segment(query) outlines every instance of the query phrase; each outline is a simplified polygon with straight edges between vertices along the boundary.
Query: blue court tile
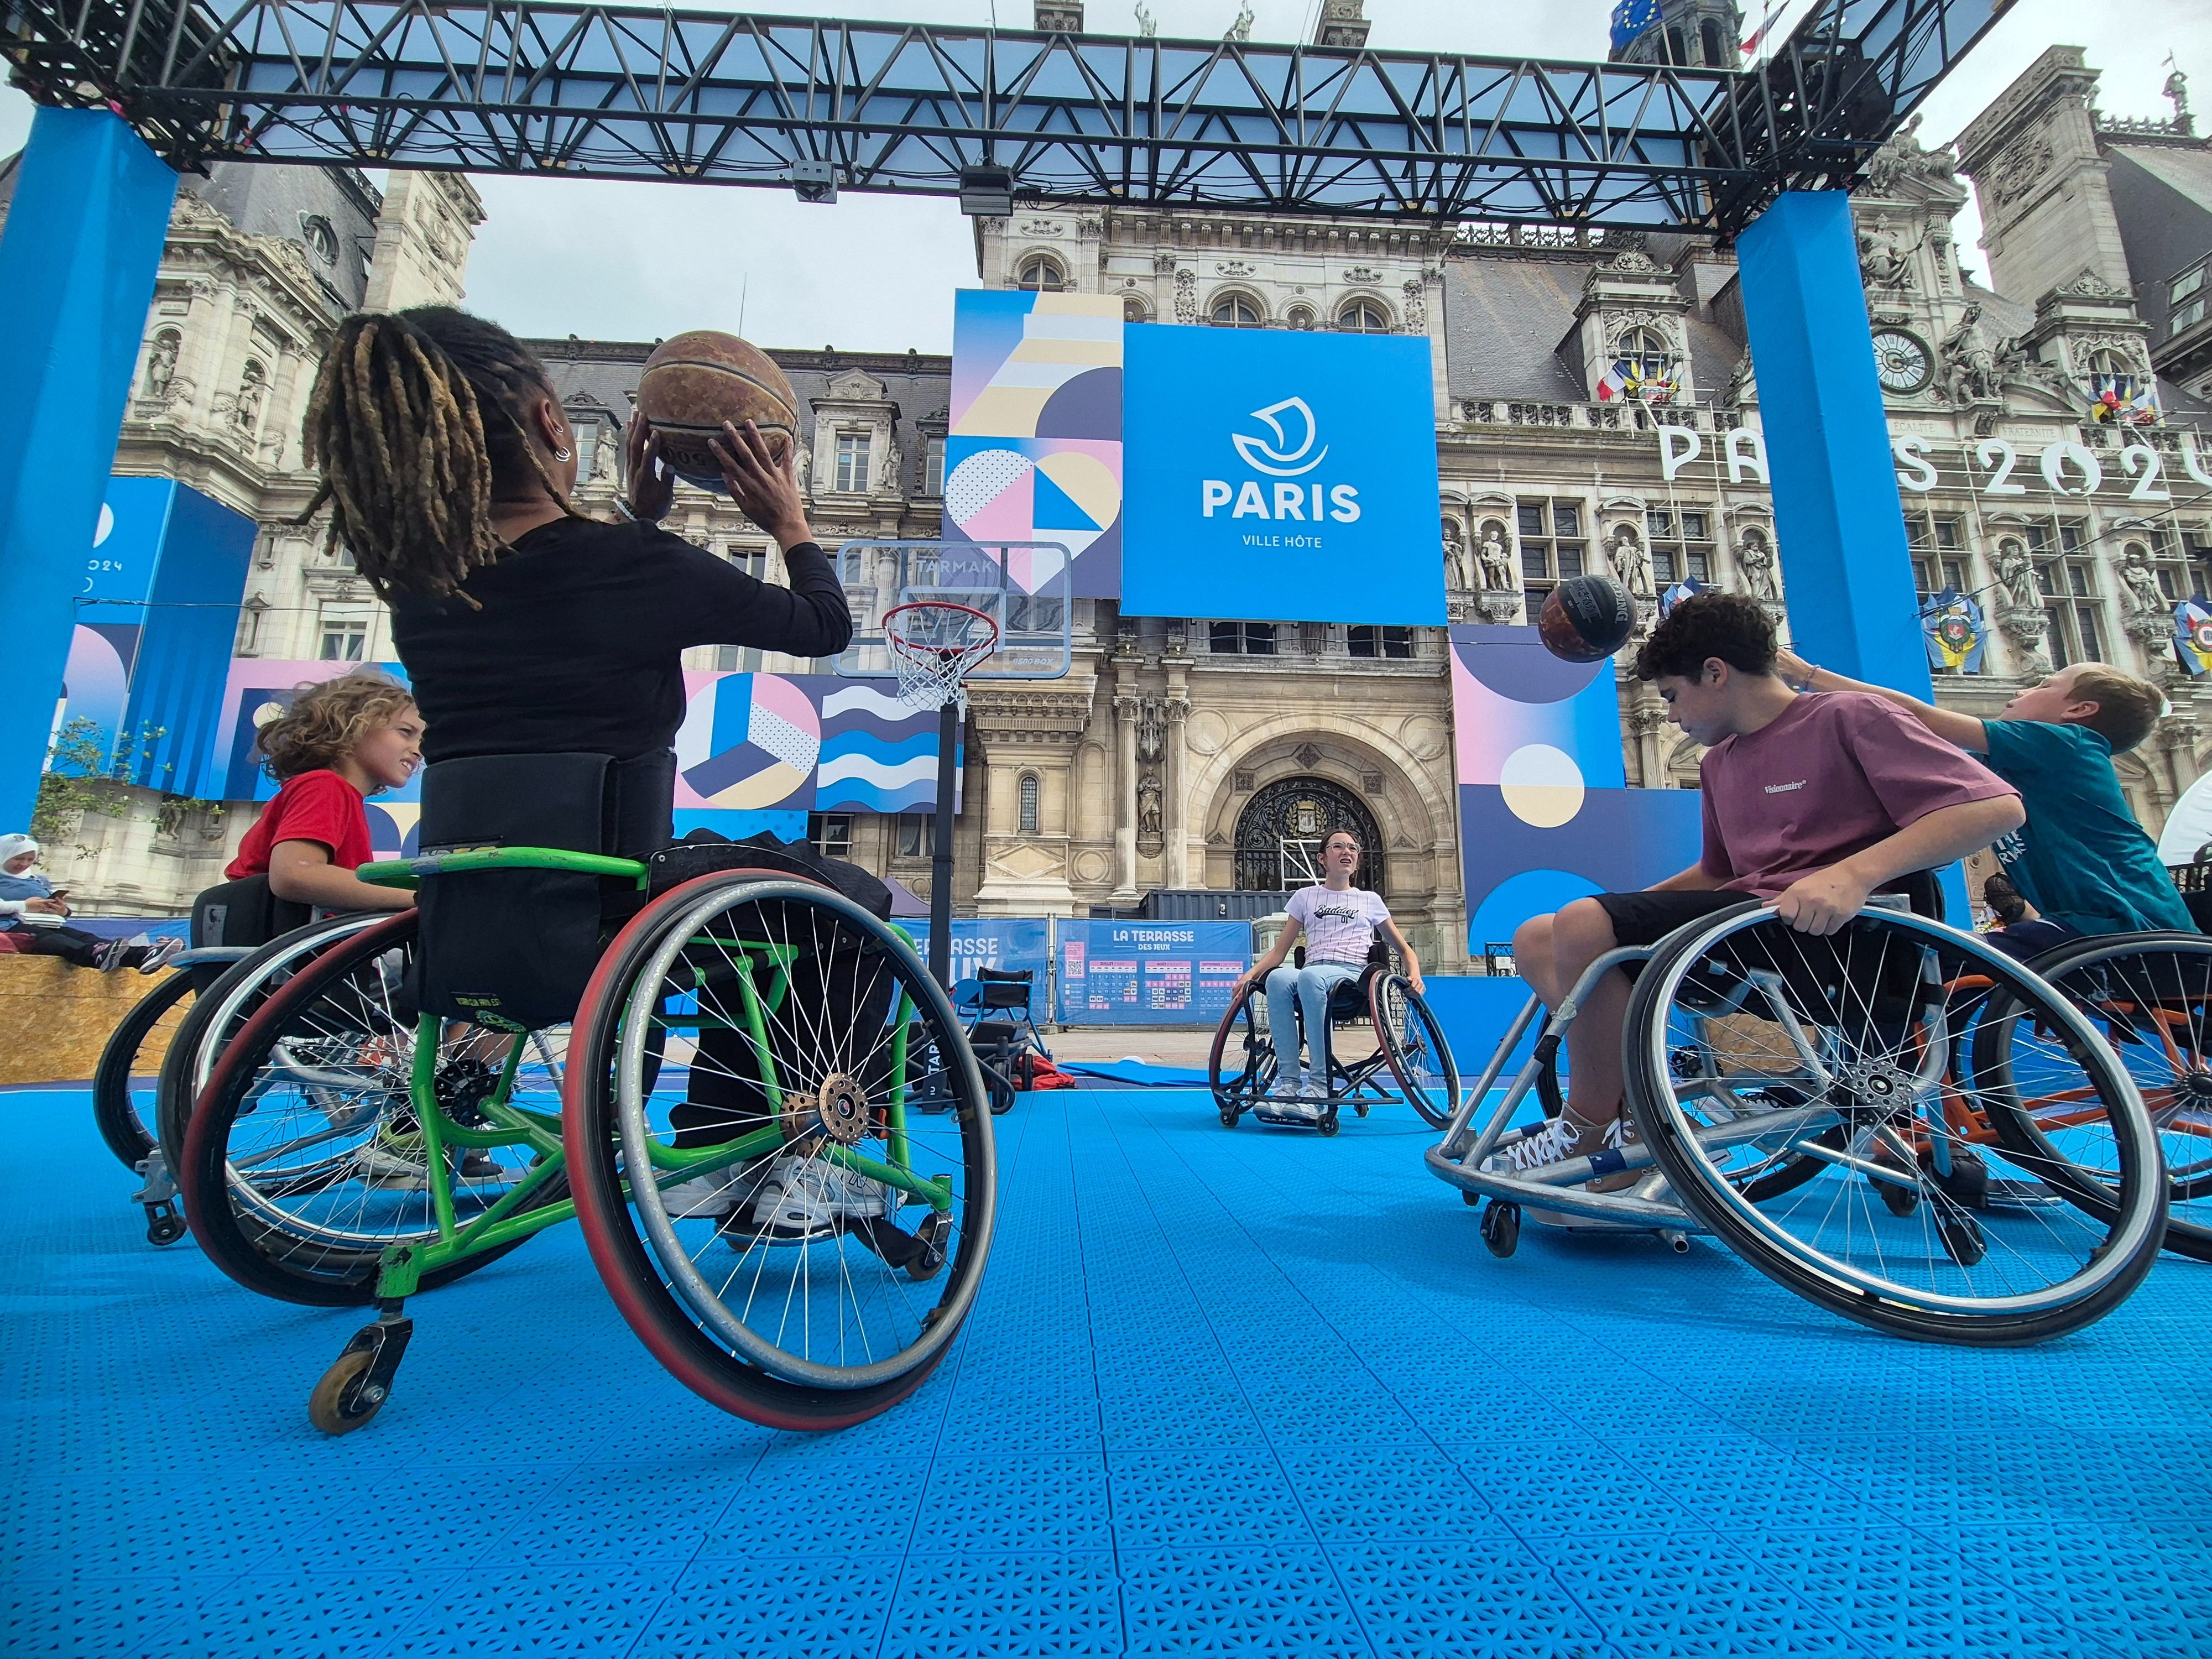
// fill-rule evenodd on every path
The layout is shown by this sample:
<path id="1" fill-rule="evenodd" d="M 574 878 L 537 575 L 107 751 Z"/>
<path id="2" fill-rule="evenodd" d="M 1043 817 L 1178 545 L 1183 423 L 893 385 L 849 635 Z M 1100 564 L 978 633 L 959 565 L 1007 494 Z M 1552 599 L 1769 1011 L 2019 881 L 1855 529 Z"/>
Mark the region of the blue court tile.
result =
<path id="1" fill-rule="evenodd" d="M 1311 1546 L 1273 1551 L 1246 1548 L 1150 1552 L 1124 1548 L 1120 1554 L 1127 1649 L 1131 1655 L 1285 1656 L 1368 1656 L 1374 1652 L 1328 1563 Z"/>
<path id="2" fill-rule="evenodd" d="M 708 1510 L 709 1527 L 697 1553 L 702 1558 L 818 1556 L 832 1559 L 849 1554 L 896 1553 L 906 1548 L 930 1474 L 928 1455 L 896 1458 L 794 1459 L 764 1462 L 733 1491 L 726 1489 Z"/>
<path id="3" fill-rule="evenodd" d="M 629 1651 L 636 1659 L 875 1659 L 901 1559 L 897 1554 L 875 1558 L 842 1553 L 775 1560 L 700 1561 L 682 1571 Z"/>
<path id="4" fill-rule="evenodd" d="M 1509 1538 L 1492 1540 L 1331 1544 L 1327 1553 L 1364 1630 L 1378 1652 L 1404 1659 L 1619 1659 L 1595 1620 L 1534 1556 Z"/>
<path id="5" fill-rule="evenodd" d="M 1000 1656 L 1117 1656 L 1125 1650 L 1120 1589 L 1114 1558 L 1109 1553 L 1057 1553 L 1048 1550 L 996 1554 L 963 1549 L 957 1554 L 915 1553 L 907 1558 L 890 1607 L 880 1659 L 996 1659 Z"/>
<path id="6" fill-rule="evenodd" d="M 915 1539 L 915 1548 L 963 1547 L 981 1552 L 1038 1549 L 1071 1553 L 1111 1548 L 1104 1460 L 1095 1451 L 1081 1456 L 984 1457 L 940 1455 L 926 1494 Z"/>
<path id="7" fill-rule="evenodd" d="M 430 1656 L 515 1656 L 520 1659 L 629 1655 L 683 1570 L 683 1562 L 642 1562 L 633 1558 L 617 1566 L 528 1566 L 463 1571 L 392 1640 L 384 1651 L 393 1659 L 430 1659 Z"/>
<path id="8" fill-rule="evenodd" d="M 1312 1552 L 1316 1539 L 1279 1462 L 1269 1453 L 1191 1449 L 1177 1452 L 1112 1452 L 1107 1455 L 1115 1539 L 1123 1549 L 1249 1545 L 1279 1546 L 1294 1553 Z"/>
<path id="9" fill-rule="evenodd" d="M 1832 1655 L 1857 1659 L 1858 1650 L 1848 1635 L 1816 1613 L 1759 1565 L 1714 1534 L 1674 1534 L 1636 1537 L 1608 1534 L 1580 1540 L 1534 1540 L 1529 1547 L 1573 1600 L 1598 1621 L 1624 1659 L 1744 1655 Z"/>
<path id="10" fill-rule="evenodd" d="M 1431 1446 L 1323 1450 L 1284 1449 L 1279 1455 L 1296 1497 L 1319 1537 L 1325 1541 L 1477 1538 L 1504 1535 L 1488 1506 L 1441 1452 Z"/>

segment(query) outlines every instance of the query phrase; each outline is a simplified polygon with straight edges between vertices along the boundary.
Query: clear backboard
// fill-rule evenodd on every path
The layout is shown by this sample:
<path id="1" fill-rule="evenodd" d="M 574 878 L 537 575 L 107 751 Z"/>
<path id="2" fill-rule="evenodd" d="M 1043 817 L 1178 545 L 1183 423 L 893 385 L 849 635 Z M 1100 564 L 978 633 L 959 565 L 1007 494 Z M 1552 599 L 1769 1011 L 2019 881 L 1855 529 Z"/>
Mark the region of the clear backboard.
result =
<path id="1" fill-rule="evenodd" d="M 1070 671 L 1073 617 L 1072 557 L 1066 545 L 1047 542 L 931 542 L 854 540 L 842 544 L 836 556 L 836 571 L 847 593 L 856 628 L 851 643 L 837 659 L 837 673 L 850 677 L 890 677 L 896 672 L 884 636 L 883 618 L 895 606 L 924 601 L 949 602 L 983 612 L 1000 628 L 998 648 L 963 676 L 968 681 L 1063 678 Z"/>

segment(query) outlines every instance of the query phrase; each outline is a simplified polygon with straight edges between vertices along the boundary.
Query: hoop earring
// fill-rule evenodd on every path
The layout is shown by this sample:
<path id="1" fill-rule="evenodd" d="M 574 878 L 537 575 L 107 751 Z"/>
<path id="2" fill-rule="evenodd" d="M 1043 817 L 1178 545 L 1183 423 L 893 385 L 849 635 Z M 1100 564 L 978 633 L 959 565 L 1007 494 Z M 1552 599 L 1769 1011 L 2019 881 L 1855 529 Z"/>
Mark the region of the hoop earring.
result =
<path id="1" fill-rule="evenodd" d="M 564 447 L 557 449 L 553 452 L 553 459 L 559 462 L 565 463 L 572 458 L 572 450 Z"/>

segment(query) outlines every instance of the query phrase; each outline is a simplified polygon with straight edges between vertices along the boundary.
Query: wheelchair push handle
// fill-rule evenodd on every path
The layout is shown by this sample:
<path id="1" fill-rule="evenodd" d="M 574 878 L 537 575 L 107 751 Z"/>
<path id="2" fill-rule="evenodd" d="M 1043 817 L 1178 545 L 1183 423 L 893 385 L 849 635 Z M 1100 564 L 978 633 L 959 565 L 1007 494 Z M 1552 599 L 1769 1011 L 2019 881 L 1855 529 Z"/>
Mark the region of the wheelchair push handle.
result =
<path id="1" fill-rule="evenodd" d="M 641 889 L 647 885 L 648 866 L 640 860 L 554 848 L 492 847 L 452 850 L 361 866 L 355 872 L 357 878 L 370 884 L 404 889 L 415 888 L 422 877 L 501 869 L 555 870 L 630 880 Z"/>

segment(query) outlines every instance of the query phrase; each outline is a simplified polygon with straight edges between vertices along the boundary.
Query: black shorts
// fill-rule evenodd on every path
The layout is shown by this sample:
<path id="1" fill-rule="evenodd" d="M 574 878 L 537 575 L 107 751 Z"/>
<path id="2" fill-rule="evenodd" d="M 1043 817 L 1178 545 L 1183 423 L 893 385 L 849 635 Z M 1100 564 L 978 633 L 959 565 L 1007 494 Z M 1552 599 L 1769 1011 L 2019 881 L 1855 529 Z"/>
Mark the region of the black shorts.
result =
<path id="1" fill-rule="evenodd" d="M 1688 923 L 1754 900 L 1754 896 L 1732 890 L 1661 890 L 1592 895 L 1611 920 L 1617 943 L 1623 946 L 1650 946 Z"/>

